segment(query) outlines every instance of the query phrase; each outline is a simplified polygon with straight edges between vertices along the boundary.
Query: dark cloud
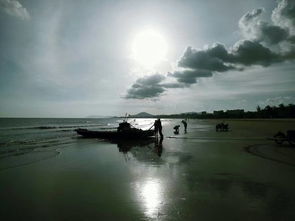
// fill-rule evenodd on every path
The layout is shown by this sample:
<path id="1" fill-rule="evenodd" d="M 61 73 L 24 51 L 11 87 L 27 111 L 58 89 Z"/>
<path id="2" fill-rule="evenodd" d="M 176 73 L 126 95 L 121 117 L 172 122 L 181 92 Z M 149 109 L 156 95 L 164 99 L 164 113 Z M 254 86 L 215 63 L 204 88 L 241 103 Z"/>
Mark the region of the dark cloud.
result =
<path id="1" fill-rule="evenodd" d="M 225 64 L 223 60 L 227 60 L 228 54 L 226 50 L 223 45 L 217 44 L 213 46 L 213 47 L 206 50 L 197 50 L 193 49 L 190 47 L 187 48 L 183 56 L 180 60 L 178 64 L 179 67 L 194 69 L 198 69 L 214 71 L 223 72 L 233 69 L 235 68 L 233 67 Z"/>
<path id="2" fill-rule="evenodd" d="M 169 76 L 176 78 L 178 82 L 183 83 L 188 85 L 191 84 L 197 83 L 197 78 L 208 77 L 212 77 L 212 72 L 207 70 L 185 70 L 183 71 L 177 71 L 168 75 Z"/>
<path id="3" fill-rule="evenodd" d="M 166 78 L 162 75 L 158 74 L 154 74 L 154 75 L 146 77 L 139 78 L 137 81 L 137 84 L 154 85 L 159 84 L 159 83 L 165 79 Z"/>
<path id="4" fill-rule="evenodd" d="M 163 75 L 159 74 L 153 74 L 155 75 L 147 76 L 137 79 L 137 80 L 131 87 L 127 92 L 127 94 L 124 98 L 131 99 L 137 99 L 154 98 L 158 97 L 163 93 L 165 92 L 167 88 L 182 88 L 187 87 L 189 86 L 183 83 L 162 83 L 167 77 Z"/>
<path id="5" fill-rule="evenodd" d="M 232 61 L 230 62 L 237 64 L 242 64 L 248 66 L 253 65 L 257 65 L 268 66 L 276 62 L 282 61 L 282 58 L 277 54 L 273 52 L 268 48 L 264 47 L 262 44 L 248 40 L 237 42 L 232 52 L 232 57 L 231 55 Z"/>
<path id="6" fill-rule="evenodd" d="M 277 44 L 288 39 L 289 35 L 289 31 L 278 26 L 272 25 L 267 24 L 269 23 L 263 22 L 259 22 L 258 26 L 257 39 L 258 41 L 263 42 L 264 42 L 271 45 L 276 44 Z"/>
<path id="7" fill-rule="evenodd" d="M 127 92 L 126 98 L 129 99 L 141 99 L 159 97 L 165 90 L 159 83 L 165 79 L 164 75 L 156 74 L 154 75 L 153 75 L 141 78 L 138 79 Z"/>
<path id="8" fill-rule="evenodd" d="M 249 40 L 241 40 L 235 44 L 232 50 L 227 50 L 223 45 L 217 44 L 210 48 L 202 51 L 196 51 L 190 47 L 188 48 L 179 62 L 180 67 L 188 68 L 193 69 L 182 73 L 190 76 L 197 75 L 200 73 L 223 72 L 235 69 L 238 69 L 237 64 L 240 64 L 248 66 L 251 65 L 258 65 L 267 66 L 275 62 L 281 61 L 280 57 L 277 53 L 273 52 L 268 48 L 264 46 L 258 42 Z M 179 77 L 179 74 L 174 75 Z M 212 63 L 212 66 L 208 65 Z"/>
<path id="9" fill-rule="evenodd" d="M 177 71 L 172 74 L 169 74 L 169 76 L 176 78 L 178 82 L 188 84 L 192 84 L 197 83 L 197 79 L 203 77 L 212 77 L 214 72 L 223 72 L 235 69 L 238 70 L 243 70 L 237 66 L 246 66 L 255 65 L 268 66 L 273 63 L 282 61 L 285 58 L 273 52 L 268 48 L 259 43 L 259 42 L 247 40 L 243 40 L 236 43 L 232 50 L 227 50 L 223 45 L 219 44 L 214 44 L 212 47 L 202 51 L 197 51 L 189 47 L 184 54 L 179 63 L 179 66 L 186 68 L 191 68 L 183 71 Z M 208 65 L 212 63 L 212 66 Z"/>
<path id="10" fill-rule="evenodd" d="M 24 20 L 30 19 L 30 15 L 27 10 L 28 9 L 24 8 L 20 2 L 16 0 L 0 0 L 0 9 L 1 9 L 7 13 L 7 14 L 18 17 Z"/>
<path id="11" fill-rule="evenodd" d="M 188 85 L 181 83 L 164 83 L 160 84 L 161 87 L 166 88 L 184 88 L 188 86 Z"/>
<path id="12" fill-rule="evenodd" d="M 288 41 L 294 44 L 295 44 L 295 36 L 290 36 L 288 39 Z"/>

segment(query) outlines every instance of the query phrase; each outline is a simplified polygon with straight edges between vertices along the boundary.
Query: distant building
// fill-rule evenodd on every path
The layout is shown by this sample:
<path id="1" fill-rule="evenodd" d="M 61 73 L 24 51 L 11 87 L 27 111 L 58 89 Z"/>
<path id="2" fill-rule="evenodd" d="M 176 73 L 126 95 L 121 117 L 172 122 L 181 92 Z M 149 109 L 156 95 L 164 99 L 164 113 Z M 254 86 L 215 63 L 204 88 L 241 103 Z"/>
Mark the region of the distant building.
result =
<path id="1" fill-rule="evenodd" d="M 230 116 L 236 117 L 240 117 L 244 115 L 244 109 L 237 109 L 233 110 L 227 110 L 226 113 Z"/>
<path id="2" fill-rule="evenodd" d="M 201 113 L 202 115 L 206 115 L 208 113 L 206 111 L 202 111 Z"/>

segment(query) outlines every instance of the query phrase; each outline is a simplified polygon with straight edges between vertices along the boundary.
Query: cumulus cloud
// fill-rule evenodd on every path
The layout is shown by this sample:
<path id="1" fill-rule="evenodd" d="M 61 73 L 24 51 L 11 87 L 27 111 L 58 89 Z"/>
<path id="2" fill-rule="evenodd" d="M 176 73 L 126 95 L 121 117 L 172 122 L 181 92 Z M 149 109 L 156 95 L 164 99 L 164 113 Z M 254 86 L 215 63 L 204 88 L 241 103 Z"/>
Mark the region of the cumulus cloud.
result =
<path id="1" fill-rule="evenodd" d="M 235 69 L 238 69 L 237 64 L 241 64 L 247 66 L 256 64 L 266 66 L 270 65 L 271 63 L 279 61 L 279 55 L 269 49 L 258 42 L 249 40 L 240 40 L 235 44 L 231 50 L 227 50 L 223 45 L 219 44 L 214 44 L 211 48 L 204 50 L 198 51 L 188 47 L 182 58 L 180 60 L 178 65 L 184 68 L 188 68 L 196 70 L 202 70 L 219 72 L 223 72 Z"/>
<path id="2" fill-rule="evenodd" d="M 272 22 L 261 21 L 260 15 L 265 11 L 262 8 L 256 9 L 243 15 L 239 21 L 239 27 L 243 38 L 234 44 L 231 48 L 227 49 L 223 44 L 216 43 L 211 46 L 201 50 L 198 50 L 188 46 L 178 63 L 178 67 L 182 69 L 181 71 L 176 71 L 167 75 L 178 82 L 169 86 L 162 85 L 158 82 L 150 85 L 147 79 L 138 80 L 128 92 L 127 98 L 131 98 L 142 99 L 146 98 L 157 97 L 164 92 L 166 88 L 175 88 L 188 87 L 192 84 L 197 83 L 197 78 L 207 77 L 211 77 L 216 73 L 220 73 L 235 70 L 243 71 L 250 66 L 257 65 L 266 67 L 276 63 L 295 59 L 295 0 L 281 0 L 276 8 L 272 11 Z M 162 77 L 160 81 L 163 81 L 165 77 Z M 153 74 L 152 78 L 156 78 Z"/>
<path id="3" fill-rule="evenodd" d="M 166 78 L 162 75 L 158 74 L 154 74 L 154 75 L 143 77 L 138 79 L 127 92 L 126 98 L 129 99 L 137 99 L 152 98 L 160 96 L 165 90 L 162 86 L 158 84 Z"/>
<path id="4" fill-rule="evenodd" d="M 137 80 L 131 87 L 127 92 L 127 94 L 125 98 L 130 99 L 139 99 L 152 98 L 156 98 L 158 97 L 165 92 L 167 88 L 181 88 L 188 87 L 184 84 L 180 83 L 165 83 L 163 82 L 167 77 L 163 75 L 159 74 L 153 74 L 155 75 L 147 76 L 137 79 Z"/>
<path id="5" fill-rule="evenodd" d="M 261 44 L 257 42 L 248 40 L 243 40 L 236 43 L 231 53 L 231 59 L 232 57 L 231 63 L 236 64 L 241 64 L 246 66 L 255 65 L 268 66 L 272 64 L 273 63 L 279 62 L 283 60 L 282 56 L 276 53 L 271 51 L 270 49 L 265 47 Z"/>
<path id="6" fill-rule="evenodd" d="M 169 73 L 168 76 L 170 76 L 176 78 L 178 82 L 183 83 L 187 85 L 197 83 L 197 78 L 212 77 L 213 73 L 211 71 L 205 70 L 186 70 L 182 71 L 177 71 L 173 73 Z"/>
<path id="7" fill-rule="evenodd" d="M 295 1 L 293 0 L 281 0 L 278 4 L 278 6 L 273 10 L 272 15 L 272 21 L 277 25 L 283 27 L 287 29 L 293 34 L 295 33 Z"/>
<path id="8" fill-rule="evenodd" d="M 189 85 L 181 83 L 164 83 L 160 84 L 161 87 L 166 88 L 184 88 L 189 86 Z"/>
<path id="9" fill-rule="evenodd" d="M 193 49 L 190 47 L 187 48 L 183 56 L 180 60 L 178 64 L 179 67 L 195 69 L 208 70 L 213 71 L 224 72 L 229 70 L 234 69 L 234 67 L 229 65 L 227 65 L 223 62 L 228 58 L 228 53 L 222 44 L 215 44 L 214 46 L 206 50 L 197 50 Z"/>
<path id="10" fill-rule="evenodd" d="M 24 8 L 20 2 L 16 0 L 0 0 L 0 9 L 1 9 L 6 12 L 6 13 L 10 15 L 15 16 L 21 19 L 26 20 L 30 19 L 30 15 L 27 10 L 28 9 Z"/>
<path id="11" fill-rule="evenodd" d="M 272 24 L 260 20 L 260 16 L 263 12 L 264 10 L 260 8 L 261 9 L 255 9 L 252 11 L 245 14 L 239 21 L 239 27 L 244 38 L 252 40 L 265 43 L 270 45 L 277 44 L 288 39 L 289 35 L 289 31 L 286 29 L 277 25 Z"/>

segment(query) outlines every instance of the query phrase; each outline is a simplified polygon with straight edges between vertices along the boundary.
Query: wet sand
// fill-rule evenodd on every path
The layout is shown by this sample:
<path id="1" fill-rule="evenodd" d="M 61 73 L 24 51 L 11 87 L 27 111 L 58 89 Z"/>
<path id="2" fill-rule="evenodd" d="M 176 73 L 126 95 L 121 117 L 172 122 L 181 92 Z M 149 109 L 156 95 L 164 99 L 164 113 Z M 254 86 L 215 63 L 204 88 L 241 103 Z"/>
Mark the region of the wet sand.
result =
<path id="1" fill-rule="evenodd" d="M 236 120 L 226 121 L 230 126 L 230 132 L 215 132 L 215 125 L 220 120 L 189 120 L 188 125 L 188 133 L 184 135 L 182 126 L 179 135 L 173 135 L 173 125 L 180 124 L 180 120 L 163 120 L 163 131 L 165 136 L 162 146 L 156 141 L 128 142 L 118 143 L 74 137 L 74 141 L 69 145 L 65 145 L 47 153 L 40 151 L 4 160 L 12 162 L 2 162 L 13 165 L 17 162 L 28 162 L 0 171 L 0 220 L 7 220 L 193 220 L 295 220 L 295 148 L 288 145 L 279 146 L 266 138 L 271 136 L 279 130 L 295 129 L 295 120 Z"/>

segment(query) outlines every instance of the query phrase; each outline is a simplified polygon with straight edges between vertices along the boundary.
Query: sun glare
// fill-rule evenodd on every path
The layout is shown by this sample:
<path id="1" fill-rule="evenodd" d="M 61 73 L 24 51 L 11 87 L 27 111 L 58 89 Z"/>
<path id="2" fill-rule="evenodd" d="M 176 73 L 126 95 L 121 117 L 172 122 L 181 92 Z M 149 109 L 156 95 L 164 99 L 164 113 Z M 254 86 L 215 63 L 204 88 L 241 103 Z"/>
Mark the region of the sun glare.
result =
<path id="1" fill-rule="evenodd" d="M 166 59 L 167 51 L 167 43 L 165 39 L 161 33 L 155 30 L 151 29 L 147 29 L 138 33 L 134 38 L 132 44 L 132 58 L 142 65 L 150 68 L 154 66 L 162 61 Z"/>
<path id="2" fill-rule="evenodd" d="M 162 192 L 163 190 L 160 181 L 157 179 L 152 179 L 146 181 L 142 183 L 138 183 L 136 190 L 145 214 L 147 217 L 152 219 L 156 218 L 160 211 L 162 206 L 163 198 Z"/>

